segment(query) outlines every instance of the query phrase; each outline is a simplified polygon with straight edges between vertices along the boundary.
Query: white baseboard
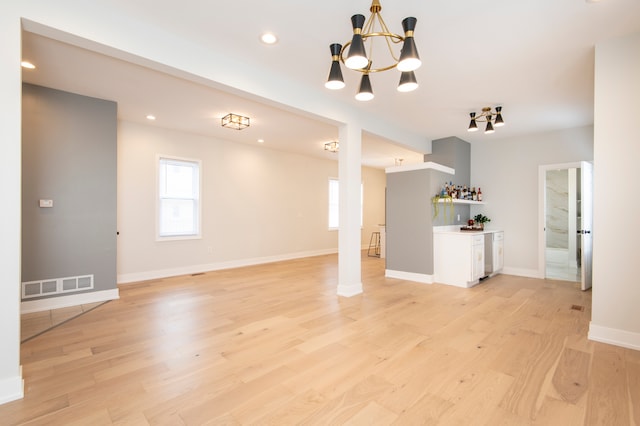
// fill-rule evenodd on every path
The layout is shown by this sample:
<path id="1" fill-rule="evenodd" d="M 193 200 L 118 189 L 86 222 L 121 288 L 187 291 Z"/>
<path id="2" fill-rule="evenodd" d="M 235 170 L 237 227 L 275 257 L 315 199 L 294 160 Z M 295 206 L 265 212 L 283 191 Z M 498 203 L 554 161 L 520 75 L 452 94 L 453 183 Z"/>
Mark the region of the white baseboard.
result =
<path id="1" fill-rule="evenodd" d="M 236 260 L 206 264 L 191 265 L 180 267 L 159 270 L 119 274 L 117 277 L 118 284 L 123 284 L 164 278 L 183 275 L 187 275 L 234 268 L 243 267 L 296 259 L 338 253 L 337 249 L 327 249 L 325 250 L 307 251 L 287 254 L 254 258 Z"/>
<path id="2" fill-rule="evenodd" d="M 115 289 L 69 295 L 68 295 L 43 299 L 23 301 L 21 304 L 21 312 L 22 314 L 26 313 L 37 312 L 74 306 L 93 303 L 102 302 L 110 300 L 119 299 L 119 289 Z"/>
<path id="3" fill-rule="evenodd" d="M 427 284 L 432 284 L 434 281 L 433 275 L 407 272 L 402 271 L 398 271 L 386 269 L 385 272 L 385 277 L 389 278 L 393 278 L 411 281 Z"/>
<path id="4" fill-rule="evenodd" d="M 20 399 L 24 397 L 24 381 L 22 377 L 22 370 L 20 366 L 19 376 L 17 376 L 4 379 L 0 380 L 0 404 L 3 404 L 12 401 Z"/>
<path id="5" fill-rule="evenodd" d="M 596 325 L 591 322 L 589 328 L 588 338 L 591 340 L 635 350 L 640 350 L 640 333 L 617 329 Z"/>
<path id="6" fill-rule="evenodd" d="M 544 274 L 542 277 L 537 269 L 526 269 L 509 267 L 505 266 L 500 272 L 503 274 L 532 278 L 544 279 Z"/>
<path id="7" fill-rule="evenodd" d="M 363 288 L 362 283 L 357 283 L 353 284 L 338 284 L 337 294 L 338 296 L 347 297 L 351 297 L 363 293 Z"/>

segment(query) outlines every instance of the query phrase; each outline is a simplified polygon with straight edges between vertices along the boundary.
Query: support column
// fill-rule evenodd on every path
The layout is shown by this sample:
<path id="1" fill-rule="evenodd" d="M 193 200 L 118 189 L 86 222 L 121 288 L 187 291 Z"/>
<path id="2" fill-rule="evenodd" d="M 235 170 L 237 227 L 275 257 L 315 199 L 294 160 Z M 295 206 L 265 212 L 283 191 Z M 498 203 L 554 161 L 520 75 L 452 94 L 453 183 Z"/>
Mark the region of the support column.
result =
<path id="1" fill-rule="evenodd" d="M 337 294 L 340 296 L 349 297 L 362 293 L 361 270 L 361 150 L 362 130 L 359 126 L 351 125 L 343 125 L 339 130 L 339 251 L 338 259 L 339 265 L 339 270 Z"/>

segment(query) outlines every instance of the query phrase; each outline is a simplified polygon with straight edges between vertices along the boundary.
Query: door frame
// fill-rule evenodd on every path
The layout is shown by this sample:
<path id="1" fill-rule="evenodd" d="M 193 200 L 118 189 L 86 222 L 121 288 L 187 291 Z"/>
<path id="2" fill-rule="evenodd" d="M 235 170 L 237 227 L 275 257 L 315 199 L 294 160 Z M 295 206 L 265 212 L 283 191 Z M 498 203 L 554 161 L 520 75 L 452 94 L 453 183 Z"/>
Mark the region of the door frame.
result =
<path id="1" fill-rule="evenodd" d="M 538 270 L 537 272 L 538 278 L 545 279 L 546 277 L 546 255 L 545 251 L 546 247 L 546 235 L 545 231 L 546 223 L 546 173 L 550 170 L 561 170 L 575 168 L 581 168 L 582 164 L 582 161 L 544 165 L 539 165 L 538 178 L 538 235 Z"/>

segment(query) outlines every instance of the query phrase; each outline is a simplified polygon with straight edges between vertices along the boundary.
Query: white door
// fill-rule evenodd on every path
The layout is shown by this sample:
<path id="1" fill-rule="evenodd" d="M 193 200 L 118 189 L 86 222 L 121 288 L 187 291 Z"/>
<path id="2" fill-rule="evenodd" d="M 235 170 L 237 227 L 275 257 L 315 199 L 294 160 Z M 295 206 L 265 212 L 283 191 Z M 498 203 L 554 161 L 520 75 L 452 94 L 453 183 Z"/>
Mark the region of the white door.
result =
<path id="1" fill-rule="evenodd" d="M 586 290 L 592 287 L 592 243 L 593 207 L 593 164 L 588 162 L 581 162 L 580 171 L 581 175 L 581 186 L 580 213 L 581 218 L 579 228 L 577 232 L 580 236 L 581 258 L 581 289 Z"/>

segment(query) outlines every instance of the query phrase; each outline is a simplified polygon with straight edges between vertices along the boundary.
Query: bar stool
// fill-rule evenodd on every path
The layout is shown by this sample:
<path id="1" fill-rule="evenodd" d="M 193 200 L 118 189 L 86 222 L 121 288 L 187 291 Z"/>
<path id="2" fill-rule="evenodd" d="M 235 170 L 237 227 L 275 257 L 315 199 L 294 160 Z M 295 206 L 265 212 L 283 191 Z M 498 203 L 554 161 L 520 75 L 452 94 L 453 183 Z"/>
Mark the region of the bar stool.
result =
<path id="1" fill-rule="evenodd" d="M 377 232 L 372 232 L 368 249 L 368 253 L 367 253 L 369 257 L 380 257 L 380 232 L 375 231 Z M 371 255 L 372 251 L 373 249 L 373 255 L 372 253 Z"/>

